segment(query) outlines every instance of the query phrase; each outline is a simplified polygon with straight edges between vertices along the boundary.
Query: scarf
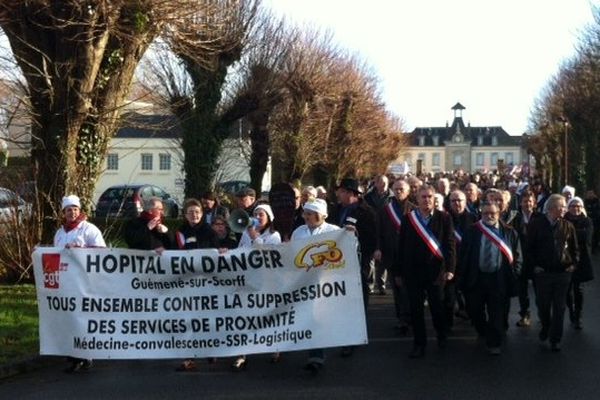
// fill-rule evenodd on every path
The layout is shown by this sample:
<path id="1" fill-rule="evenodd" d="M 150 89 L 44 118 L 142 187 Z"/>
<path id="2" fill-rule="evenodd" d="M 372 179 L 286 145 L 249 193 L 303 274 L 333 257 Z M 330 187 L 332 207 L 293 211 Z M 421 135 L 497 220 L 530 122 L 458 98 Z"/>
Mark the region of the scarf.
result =
<path id="1" fill-rule="evenodd" d="M 140 213 L 140 218 L 145 221 L 148 222 L 152 220 L 156 217 L 155 215 L 147 211 L 144 211 Z M 161 216 L 160 218 L 160 222 L 162 225 L 163 221 L 163 216 Z"/>
<path id="2" fill-rule="evenodd" d="M 76 228 L 81 222 L 86 220 L 87 218 L 86 214 L 82 213 L 80 213 L 78 217 L 73 221 L 72 222 L 68 222 L 65 220 L 63 220 L 63 224 L 62 224 L 65 231 L 66 232 L 68 232 Z"/>

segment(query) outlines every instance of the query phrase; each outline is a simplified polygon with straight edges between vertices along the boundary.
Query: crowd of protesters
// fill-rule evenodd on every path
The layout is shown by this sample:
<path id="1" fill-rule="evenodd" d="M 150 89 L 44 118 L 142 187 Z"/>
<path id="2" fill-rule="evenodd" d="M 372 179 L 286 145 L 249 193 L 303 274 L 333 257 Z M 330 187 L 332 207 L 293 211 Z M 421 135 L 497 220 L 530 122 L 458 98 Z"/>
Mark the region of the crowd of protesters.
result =
<path id="1" fill-rule="evenodd" d="M 533 283 L 538 318 L 540 322 L 539 339 L 557 353 L 560 349 L 565 309 L 574 328 L 582 329 L 584 284 L 593 278 L 592 252 L 599 248 L 600 201 L 593 191 L 587 191 L 583 198 L 577 196 L 573 187 L 565 186 L 561 192 L 552 194 L 542 181 L 492 174 L 469 174 L 460 172 L 393 177 L 381 174 L 363 182 L 350 177 L 340 180 L 329 194 L 323 186 L 293 187 L 295 206 L 293 230 L 290 238 L 282 237 L 273 224 L 275 216 L 266 199 L 258 199 L 254 189 L 245 188 L 236 194 L 236 201 L 230 208 L 222 205 L 214 192 L 203 193 L 199 199 L 186 199 L 181 225 L 172 233 L 163 222 L 163 204 L 159 198 L 148 199 L 139 217 L 129 222 L 125 229 L 125 239 L 130 248 L 150 250 L 218 248 L 221 253 L 233 248 L 278 243 L 343 228 L 355 233 L 359 243 L 358 250 L 365 311 L 370 295 L 385 295 L 389 289 L 393 295 L 399 335 L 412 333 L 414 340 L 410 358 L 425 357 L 427 342 L 424 313 L 427 306 L 431 314 L 439 348 L 444 350 L 457 318 L 470 322 L 492 355 L 499 355 L 508 326 L 511 298 L 518 297 L 518 328 L 527 329 L 533 325 L 528 283 Z M 71 194 L 63 200 L 64 224 L 57 234 L 56 245 L 82 247 L 105 246 L 99 230 L 85 221 L 85 215 L 79 213 L 79 199 Z M 232 209 L 242 209 L 257 220 L 235 235 L 229 227 L 229 216 Z M 305 369 L 317 374 L 324 362 L 324 350 L 312 349 Z M 91 367 L 91 360 L 72 359 L 69 373 Z M 247 357 L 242 355 L 234 359 L 232 368 L 239 372 L 247 367 Z M 197 370 L 196 362 L 190 358 L 177 367 L 178 371 Z M 341 356 L 352 356 L 354 347 L 342 348 Z M 281 354 L 272 355 L 272 362 L 278 362 Z"/>

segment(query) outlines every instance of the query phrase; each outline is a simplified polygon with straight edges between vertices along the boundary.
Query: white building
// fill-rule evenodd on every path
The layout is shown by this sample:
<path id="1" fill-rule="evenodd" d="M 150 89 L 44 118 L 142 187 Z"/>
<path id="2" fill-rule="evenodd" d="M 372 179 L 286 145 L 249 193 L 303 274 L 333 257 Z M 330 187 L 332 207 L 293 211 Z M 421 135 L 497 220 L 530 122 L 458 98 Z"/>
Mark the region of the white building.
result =
<path id="1" fill-rule="evenodd" d="M 462 117 L 462 111 L 466 108 L 458 103 L 451 108 L 454 112 L 454 119 L 451 125 L 446 124 L 446 127 L 417 127 L 409 134 L 408 146 L 404 148 L 396 161 L 390 167 L 391 171 L 401 165 L 408 165 L 411 172 L 417 172 L 420 163 L 421 172 L 436 172 L 457 170 L 461 169 L 466 172 L 489 171 L 496 170 L 499 163 L 507 167 L 520 165 L 528 159 L 520 136 L 510 136 L 501 126 L 481 127 L 474 127 L 464 124 Z"/>
<path id="2" fill-rule="evenodd" d="M 181 129 L 175 117 L 164 115 L 129 114 L 125 119 L 125 127 L 121 128 L 111 140 L 105 163 L 105 168 L 96 185 L 93 201 L 95 204 L 101 195 L 109 186 L 127 184 L 151 184 L 161 187 L 181 204 L 184 202 L 185 174 L 183 167 L 184 156 L 181 147 Z M 219 182 L 231 180 L 249 181 L 249 142 L 238 135 L 236 127 L 232 138 L 226 139 L 218 163 L 216 178 Z M 263 181 L 262 190 L 270 190 L 271 175 L 269 162 Z"/>
<path id="3" fill-rule="evenodd" d="M 127 127 L 121 128 L 111 140 L 105 163 L 105 168 L 96 185 L 93 200 L 95 204 L 100 196 L 109 186 L 127 184 L 152 184 L 160 187 L 166 191 L 181 204 L 184 198 L 184 186 L 183 155 L 180 144 L 180 127 L 172 116 L 132 114 L 126 118 Z"/>

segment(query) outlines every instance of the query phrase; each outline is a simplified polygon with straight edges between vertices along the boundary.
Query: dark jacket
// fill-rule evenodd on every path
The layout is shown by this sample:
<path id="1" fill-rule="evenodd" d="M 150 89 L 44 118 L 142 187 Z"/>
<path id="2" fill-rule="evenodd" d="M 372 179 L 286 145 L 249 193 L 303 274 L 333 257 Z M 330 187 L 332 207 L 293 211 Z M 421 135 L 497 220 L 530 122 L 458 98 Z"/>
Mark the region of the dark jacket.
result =
<path id="1" fill-rule="evenodd" d="M 225 207 L 221 205 L 215 204 L 212 210 L 204 209 L 204 213 L 201 221 L 202 223 L 211 224 L 215 217 L 219 216 L 224 218 L 226 221 L 229 217 L 229 210 Z"/>
<path id="2" fill-rule="evenodd" d="M 475 216 L 475 220 L 479 220 L 481 216 L 480 202 L 481 201 L 477 200 L 475 202 L 471 203 L 467 202 L 467 206 L 466 207 L 468 212 Z"/>
<path id="3" fill-rule="evenodd" d="M 218 248 L 218 240 L 216 234 L 208 224 L 204 223 L 200 223 L 192 227 L 186 220 L 176 232 L 176 241 L 178 249 L 184 249 L 188 250 L 193 249 Z"/>
<path id="4" fill-rule="evenodd" d="M 472 290 L 477 284 L 480 272 L 480 267 L 479 263 L 481 242 L 483 234 L 477 226 L 473 225 L 466 232 L 460 249 L 459 262 L 460 271 L 458 273 L 460 287 L 466 292 Z M 498 276 L 498 285 L 502 284 L 507 285 L 503 288 L 508 295 L 515 296 L 517 293 L 516 279 L 521 269 L 523 257 L 522 259 L 521 247 L 518 234 L 515 230 L 500 220 L 499 227 L 500 235 L 511 250 L 513 257 L 513 262 L 511 265 L 508 259 L 501 251 L 502 262 Z"/>
<path id="5" fill-rule="evenodd" d="M 523 262 L 521 272 L 522 278 L 533 279 L 533 262 L 529 251 L 527 235 L 527 229 L 529 224 L 533 219 L 545 217 L 545 216 L 534 209 L 527 223 L 525 223 L 522 211 L 519 211 L 513 220 L 511 225 L 518 234 L 523 255 Z"/>
<path id="6" fill-rule="evenodd" d="M 449 214 L 443 211 L 434 210 L 428 226 L 431 231 L 440 244 L 444 258 L 441 260 L 433 254 L 419 235 L 406 215 L 402 218 L 398 244 L 400 255 L 398 260 L 393 267 L 394 275 L 399 275 L 408 281 L 429 282 L 443 284 L 443 275 L 447 272 L 455 273 L 456 259 L 456 253 L 453 223 Z"/>
<path id="7" fill-rule="evenodd" d="M 368 205 L 376 211 L 378 211 L 387 204 L 390 199 L 394 197 L 394 193 L 388 188 L 383 194 L 379 194 L 376 188 L 374 187 L 368 191 L 364 198 Z"/>
<path id="8" fill-rule="evenodd" d="M 464 212 L 458 215 L 452 212 L 450 214 L 452 218 L 454 229 L 458 231 L 458 232 L 463 238 L 470 226 L 477 221 L 477 217 L 473 214 L 465 210 Z M 457 240 L 457 250 L 460 245 Z"/>
<path id="9" fill-rule="evenodd" d="M 360 250 L 360 262 L 363 269 L 367 267 L 376 248 L 377 244 L 377 223 L 375 211 L 361 198 L 356 204 L 348 208 L 343 221 L 341 219 L 344 208 L 338 205 L 328 219 L 332 223 L 341 227 L 345 225 L 353 225 L 356 227 Z"/>
<path id="10" fill-rule="evenodd" d="M 546 272 L 563 272 L 571 266 L 576 267 L 579 260 L 579 252 L 575 229 L 571 223 L 562 218 L 558 219 L 553 228 L 545 215 L 534 219 L 529 224 L 527 229 L 528 245 L 528 251 L 530 252 L 533 268 L 540 267 Z"/>
<path id="11" fill-rule="evenodd" d="M 591 251 L 592 245 L 593 223 L 590 218 L 582 214 L 578 216 L 568 213 L 567 213 L 564 218 L 572 223 L 575 228 L 579 250 L 580 259 L 573 276 L 573 280 L 579 282 L 584 282 L 592 280 L 594 277 Z"/>
<path id="12" fill-rule="evenodd" d="M 162 247 L 166 249 L 177 249 L 171 231 L 164 233 L 159 233 L 156 229 L 150 230 L 147 225 L 149 223 L 144 219 L 139 217 L 129 221 L 126 225 L 125 230 L 125 240 L 129 248 L 143 250 L 153 250 Z"/>
<path id="13" fill-rule="evenodd" d="M 382 253 L 382 261 L 385 266 L 390 266 L 395 263 L 399 253 L 398 250 L 398 239 L 399 231 L 388 213 L 387 206 L 379 210 L 377 215 L 378 219 L 378 224 L 377 247 Z M 390 204 L 398 205 L 401 211 L 402 209 L 400 217 L 405 215 L 417 207 L 407 199 L 401 202 L 399 202 L 395 197 L 390 200 Z"/>

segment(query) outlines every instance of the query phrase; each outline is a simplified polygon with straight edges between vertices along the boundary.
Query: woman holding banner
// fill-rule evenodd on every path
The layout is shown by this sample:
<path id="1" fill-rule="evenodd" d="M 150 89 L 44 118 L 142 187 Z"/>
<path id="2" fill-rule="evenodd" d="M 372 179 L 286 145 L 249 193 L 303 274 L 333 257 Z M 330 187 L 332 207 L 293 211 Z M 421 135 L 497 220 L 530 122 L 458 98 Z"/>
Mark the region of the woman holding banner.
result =
<path id="1" fill-rule="evenodd" d="M 259 204 L 254 208 L 253 215 L 256 220 L 256 224 L 252 224 L 244 230 L 238 246 L 239 248 L 265 244 L 281 244 L 281 238 L 280 233 L 275 230 L 272 224 L 274 219 L 274 214 L 269 204 Z M 240 371 L 246 368 L 247 364 L 247 360 L 245 355 L 239 355 L 234 361 L 231 367 L 235 371 Z M 272 359 L 273 363 L 279 361 L 279 353 L 275 353 Z"/>
<path id="2" fill-rule="evenodd" d="M 319 198 L 315 199 L 311 199 L 305 202 L 302 215 L 306 223 L 294 230 L 291 236 L 291 241 L 310 237 L 319 234 L 342 229 L 337 226 L 324 221 L 327 217 L 327 204 L 325 200 Z M 324 350 L 319 348 L 310 350 L 308 356 L 308 360 L 304 367 L 304 369 L 316 375 L 324 364 Z"/>
<path id="3" fill-rule="evenodd" d="M 101 247 L 106 247 L 104 239 L 100 230 L 94 225 L 88 222 L 86 214 L 81 212 L 81 206 L 79 197 L 74 195 L 69 195 L 62 198 L 62 209 L 63 217 L 61 226 L 57 231 L 54 237 L 54 246 L 68 248 Z M 64 372 L 71 373 L 92 368 L 92 360 L 69 357 L 71 364 Z"/>
<path id="4" fill-rule="evenodd" d="M 215 233 L 208 223 L 203 222 L 203 208 L 200 200 L 191 198 L 185 201 L 183 210 L 184 216 L 184 220 L 181 226 L 177 230 L 175 235 L 178 249 L 185 250 L 215 248 L 219 248 L 219 242 Z M 193 359 L 186 359 L 175 369 L 180 372 L 197 371 L 197 365 Z M 213 362 L 217 359 L 211 358 L 209 362 Z"/>

